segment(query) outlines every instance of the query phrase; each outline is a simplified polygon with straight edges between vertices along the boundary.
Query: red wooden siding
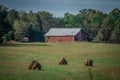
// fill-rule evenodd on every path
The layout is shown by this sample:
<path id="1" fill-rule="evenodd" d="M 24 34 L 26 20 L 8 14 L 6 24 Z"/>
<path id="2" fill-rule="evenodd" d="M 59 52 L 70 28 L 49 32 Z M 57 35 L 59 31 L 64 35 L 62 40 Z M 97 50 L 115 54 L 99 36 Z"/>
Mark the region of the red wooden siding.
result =
<path id="1" fill-rule="evenodd" d="M 74 36 L 47 36 L 46 38 L 46 42 L 74 42 Z"/>

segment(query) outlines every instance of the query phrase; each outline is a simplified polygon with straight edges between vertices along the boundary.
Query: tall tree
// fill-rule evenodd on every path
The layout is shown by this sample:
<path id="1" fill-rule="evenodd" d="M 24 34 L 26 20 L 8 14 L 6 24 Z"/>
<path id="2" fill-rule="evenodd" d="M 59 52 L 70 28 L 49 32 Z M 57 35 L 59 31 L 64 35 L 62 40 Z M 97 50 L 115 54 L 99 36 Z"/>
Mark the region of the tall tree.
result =
<path id="1" fill-rule="evenodd" d="M 43 12 L 38 12 L 37 14 L 41 20 L 42 21 L 42 25 L 43 31 L 44 33 L 48 31 L 52 26 L 53 20 L 52 14 L 49 13 L 49 12 L 41 11 Z"/>
<path id="2" fill-rule="evenodd" d="M 10 10 L 6 13 L 8 13 L 7 16 L 8 19 L 11 24 L 12 26 L 13 24 L 15 19 L 19 19 L 20 17 L 20 16 L 19 12 L 14 9 Z"/>
<path id="3" fill-rule="evenodd" d="M 43 32 L 42 23 L 41 19 L 39 15 L 32 12 L 28 13 L 22 12 L 21 15 L 20 19 L 16 19 L 14 22 L 14 28 L 15 32 L 14 35 L 15 33 L 15 38 L 19 40 L 21 40 L 25 37 L 27 37 L 31 40 L 29 41 L 39 41 L 43 40 Z"/>
<path id="4" fill-rule="evenodd" d="M 8 20 L 7 15 L 8 8 L 4 7 L 1 5 L 0 8 L 0 45 L 3 41 L 3 36 L 8 33 L 11 28 L 11 26 Z"/>
<path id="5" fill-rule="evenodd" d="M 75 25 L 74 20 L 74 15 L 71 14 L 67 12 L 67 13 L 64 14 L 64 19 L 63 19 L 66 24 L 65 27 L 70 28 L 75 27 L 74 23 Z"/>
<path id="6" fill-rule="evenodd" d="M 117 31 L 115 29 L 117 28 L 119 30 L 119 23 L 118 25 L 120 17 L 119 13 L 120 15 L 120 10 L 116 8 L 114 9 L 109 13 L 107 17 L 105 17 L 102 23 L 101 27 L 99 31 L 103 36 L 102 39 L 99 40 L 106 41 L 111 41 L 116 40 L 117 36 L 115 32 Z M 99 34 L 97 35 L 98 37 L 99 39 Z M 116 24 L 117 22 L 117 26 Z M 117 32 L 119 33 L 119 31 Z"/>

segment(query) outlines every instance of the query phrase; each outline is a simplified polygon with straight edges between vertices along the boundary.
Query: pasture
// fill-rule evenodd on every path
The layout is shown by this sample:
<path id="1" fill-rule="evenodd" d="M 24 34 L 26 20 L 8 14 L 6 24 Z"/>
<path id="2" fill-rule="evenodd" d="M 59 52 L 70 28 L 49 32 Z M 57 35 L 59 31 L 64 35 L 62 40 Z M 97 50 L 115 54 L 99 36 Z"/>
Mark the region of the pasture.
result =
<path id="1" fill-rule="evenodd" d="M 36 42 L 38 43 L 19 43 L 7 45 L 0 45 L 0 80 L 120 80 L 120 45 L 118 44 L 97 43 L 80 42 L 70 43 L 42 43 Z M 28 65 L 32 62 L 30 61 L 35 60 L 39 62 L 42 66 L 42 70 L 28 70 Z M 93 61 L 93 67 L 85 67 L 84 65 L 84 61 L 87 59 L 92 59 Z M 68 64 L 66 65 L 58 65 L 59 60 L 62 56 L 63 57 L 68 61 Z"/>

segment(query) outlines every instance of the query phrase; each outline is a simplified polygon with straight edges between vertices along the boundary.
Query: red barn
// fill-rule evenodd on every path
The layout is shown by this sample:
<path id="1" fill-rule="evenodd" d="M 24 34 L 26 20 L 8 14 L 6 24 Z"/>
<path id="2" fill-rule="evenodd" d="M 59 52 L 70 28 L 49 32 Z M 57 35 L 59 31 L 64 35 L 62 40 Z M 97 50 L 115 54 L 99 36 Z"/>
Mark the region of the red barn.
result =
<path id="1" fill-rule="evenodd" d="M 87 39 L 86 40 L 86 35 L 84 31 L 80 28 L 51 28 L 45 35 L 45 41 L 48 42 L 68 42 L 81 41 L 86 41 Z"/>

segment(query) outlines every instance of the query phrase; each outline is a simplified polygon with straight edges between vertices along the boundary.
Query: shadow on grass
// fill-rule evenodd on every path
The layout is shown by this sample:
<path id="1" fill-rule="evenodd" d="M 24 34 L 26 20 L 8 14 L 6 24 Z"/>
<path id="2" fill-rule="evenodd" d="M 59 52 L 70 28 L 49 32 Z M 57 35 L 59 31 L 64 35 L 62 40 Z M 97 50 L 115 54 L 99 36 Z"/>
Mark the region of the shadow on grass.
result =
<path id="1" fill-rule="evenodd" d="M 42 43 L 19 43 L 15 44 L 0 44 L 0 47 L 23 47 L 36 46 L 50 46 L 48 44 Z"/>
<path id="2" fill-rule="evenodd" d="M 92 75 L 91 70 L 92 69 L 88 68 L 89 77 L 90 79 L 88 80 L 94 80 L 93 77 L 93 73 Z"/>

